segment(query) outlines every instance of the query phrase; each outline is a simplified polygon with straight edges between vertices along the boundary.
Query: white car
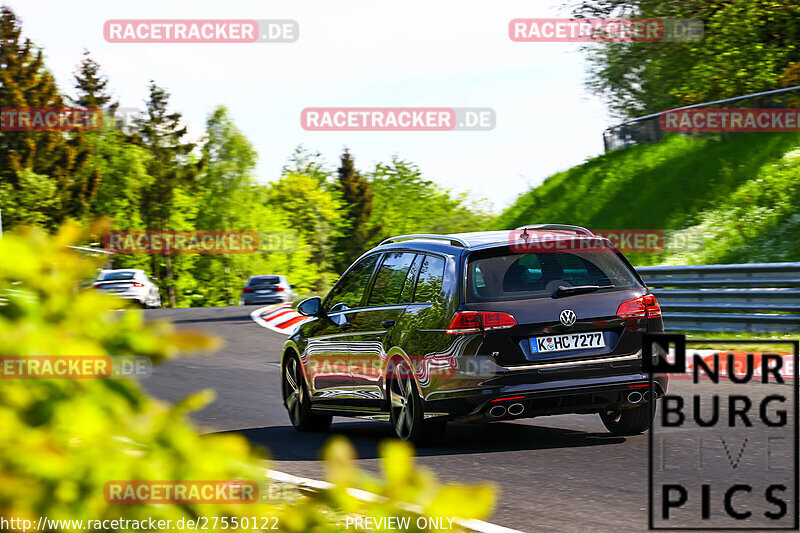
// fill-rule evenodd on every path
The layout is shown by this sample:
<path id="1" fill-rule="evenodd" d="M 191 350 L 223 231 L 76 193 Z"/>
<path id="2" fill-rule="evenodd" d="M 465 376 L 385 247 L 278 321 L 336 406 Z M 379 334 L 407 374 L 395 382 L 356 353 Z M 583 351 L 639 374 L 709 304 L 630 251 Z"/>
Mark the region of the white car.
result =
<path id="1" fill-rule="evenodd" d="M 93 289 L 124 299 L 137 301 L 144 308 L 157 308 L 161 306 L 161 298 L 158 288 L 142 269 L 116 269 L 114 270 L 102 270 L 97 279 L 92 285 Z"/>

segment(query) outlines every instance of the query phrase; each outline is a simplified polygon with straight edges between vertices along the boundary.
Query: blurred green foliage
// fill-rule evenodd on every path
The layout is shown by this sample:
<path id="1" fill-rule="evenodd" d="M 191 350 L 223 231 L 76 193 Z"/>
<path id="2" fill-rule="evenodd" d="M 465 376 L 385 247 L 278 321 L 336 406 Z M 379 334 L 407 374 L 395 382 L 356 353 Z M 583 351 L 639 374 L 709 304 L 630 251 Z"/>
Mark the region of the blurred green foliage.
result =
<path id="1" fill-rule="evenodd" d="M 685 42 L 614 42 L 586 45 L 589 61 L 588 84 L 607 104 L 612 112 L 621 118 L 631 118 L 676 107 L 797 85 L 800 65 L 800 5 L 794 0 L 740 0 L 732 1 L 698 0 L 666 1 L 660 0 L 580 0 L 576 2 L 565 2 L 564 7 L 579 17 L 608 17 L 698 19 L 704 24 L 702 39 Z"/>
<path id="2" fill-rule="evenodd" d="M 264 486 L 264 453 L 253 449 L 245 438 L 237 435 L 200 435 L 185 415 L 213 399 L 211 392 L 202 392 L 170 407 L 149 397 L 135 381 L 123 379 L 2 379 L 0 386 L 0 517 L 34 520 L 43 515 L 52 520 L 83 519 L 169 519 L 228 516 L 232 517 L 277 516 L 280 532 L 342 531 L 346 514 L 375 517 L 408 513 L 406 502 L 433 516 L 485 517 L 491 510 L 494 492 L 490 486 L 459 487 L 439 484 L 430 473 L 413 467 L 411 447 L 398 441 L 382 446 L 384 476 L 380 479 L 358 471 L 353 462 L 353 449 L 346 443 L 336 439 L 326 451 L 330 480 L 341 485 L 327 491 L 304 496 L 291 503 L 151 504 L 108 505 L 102 492 L 106 482 L 128 480 L 253 480 Z M 144 321 L 142 312 L 111 310 L 118 305 L 113 298 L 78 286 L 99 267 L 97 260 L 82 257 L 66 247 L 106 230 L 102 223 L 86 231 L 68 223 L 53 236 L 40 229 L 21 229 L 0 237 L 0 356 L 147 356 L 156 364 L 182 352 L 215 349 L 219 341 L 200 332 L 176 330 L 168 322 Z M 344 485 L 370 490 L 382 497 L 377 501 L 362 501 L 344 489 Z"/>
<path id="3" fill-rule="evenodd" d="M 632 253 L 625 255 L 636 265 L 668 263 L 676 264 L 787 261 L 800 261 L 800 248 L 797 237 L 800 226 L 800 169 L 796 152 L 800 146 L 800 133 L 739 133 L 720 136 L 693 136 L 673 135 L 656 144 L 637 146 L 604 154 L 548 178 L 538 187 L 519 196 L 513 205 L 492 221 L 490 228 L 503 229 L 539 222 L 577 224 L 596 229 L 656 229 L 665 232 L 665 249 L 659 253 Z"/>

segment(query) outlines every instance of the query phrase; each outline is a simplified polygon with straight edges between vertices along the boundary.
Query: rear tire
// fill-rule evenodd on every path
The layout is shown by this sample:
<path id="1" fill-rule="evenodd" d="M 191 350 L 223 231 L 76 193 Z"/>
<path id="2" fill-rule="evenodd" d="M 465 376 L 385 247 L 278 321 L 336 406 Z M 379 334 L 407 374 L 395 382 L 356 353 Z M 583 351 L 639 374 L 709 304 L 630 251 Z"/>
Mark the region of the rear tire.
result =
<path id="1" fill-rule="evenodd" d="M 310 395 L 306 386 L 299 359 L 295 354 L 287 354 L 282 373 L 282 389 L 284 401 L 292 425 L 298 432 L 320 432 L 325 431 L 331 426 L 332 416 L 313 413 L 311 409 Z"/>
<path id="2" fill-rule="evenodd" d="M 608 410 L 600 413 L 600 418 L 607 429 L 614 435 L 625 436 L 637 435 L 645 432 L 651 427 L 655 412 L 655 404 L 652 409 L 649 402 L 640 406 L 628 409 L 616 410 Z"/>
<path id="3" fill-rule="evenodd" d="M 390 419 L 396 439 L 410 441 L 422 446 L 438 444 L 443 439 L 446 429 L 446 420 L 440 419 L 424 419 L 424 404 L 418 392 L 411 367 L 405 361 L 395 360 L 390 363 L 387 373 L 387 396 L 389 404 Z"/>

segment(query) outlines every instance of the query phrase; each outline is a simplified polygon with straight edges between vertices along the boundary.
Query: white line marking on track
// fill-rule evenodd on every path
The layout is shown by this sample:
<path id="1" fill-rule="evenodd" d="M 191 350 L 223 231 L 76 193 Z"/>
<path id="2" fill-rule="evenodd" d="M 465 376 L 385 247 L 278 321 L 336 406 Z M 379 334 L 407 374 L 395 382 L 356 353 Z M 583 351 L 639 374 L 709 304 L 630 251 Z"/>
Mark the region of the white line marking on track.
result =
<path id="1" fill-rule="evenodd" d="M 333 484 L 323 481 L 295 476 L 291 474 L 267 469 L 266 472 L 267 477 L 276 481 L 297 485 L 318 491 L 323 490 L 329 490 L 335 487 Z M 523 533 L 523 532 L 487 522 L 473 519 L 462 519 L 456 518 L 454 521 L 462 527 L 470 531 L 481 533 Z M 348 488 L 347 492 L 352 496 L 363 501 L 374 502 L 379 502 L 386 501 L 386 498 L 360 489 Z M 401 504 L 400 506 L 406 510 L 418 514 L 422 514 L 422 508 L 418 506 L 409 504 Z"/>

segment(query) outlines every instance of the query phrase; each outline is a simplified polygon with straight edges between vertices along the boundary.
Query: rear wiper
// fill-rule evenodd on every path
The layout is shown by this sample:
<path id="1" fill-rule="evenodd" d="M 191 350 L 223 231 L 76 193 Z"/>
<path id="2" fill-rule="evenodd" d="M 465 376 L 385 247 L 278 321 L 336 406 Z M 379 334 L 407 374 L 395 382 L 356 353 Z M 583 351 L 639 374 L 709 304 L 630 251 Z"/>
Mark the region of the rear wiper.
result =
<path id="1" fill-rule="evenodd" d="M 613 288 L 613 285 L 593 285 L 571 286 L 565 286 L 561 285 L 563 286 L 559 286 L 556 292 L 556 296 L 560 296 L 584 293 L 593 292 L 602 289 Z"/>

